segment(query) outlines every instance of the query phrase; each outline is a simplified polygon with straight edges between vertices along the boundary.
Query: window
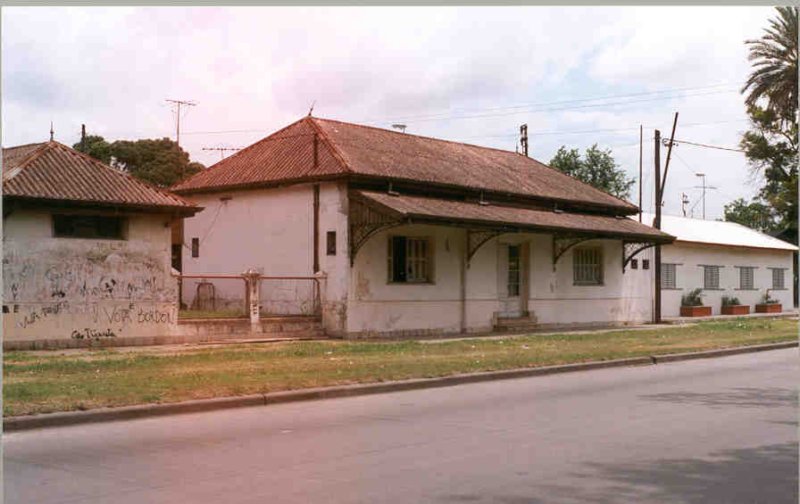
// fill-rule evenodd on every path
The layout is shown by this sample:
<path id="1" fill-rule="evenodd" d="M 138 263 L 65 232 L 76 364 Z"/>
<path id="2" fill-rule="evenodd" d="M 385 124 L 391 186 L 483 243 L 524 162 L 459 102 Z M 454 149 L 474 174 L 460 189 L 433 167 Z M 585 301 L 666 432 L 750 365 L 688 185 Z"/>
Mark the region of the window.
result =
<path id="1" fill-rule="evenodd" d="M 598 247 L 592 248 L 580 248 L 574 249 L 573 256 L 573 277 L 575 285 L 602 285 L 603 281 L 602 256 L 602 249 Z"/>
<path id="2" fill-rule="evenodd" d="M 649 269 L 650 265 L 650 260 L 648 259 L 643 259 L 642 262 L 642 269 L 647 270 Z"/>
<path id="3" fill-rule="evenodd" d="M 508 245 L 508 269 L 507 288 L 509 297 L 516 297 L 520 295 L 520 252 L 521 246 L 517 245 Z"/>
<path id="4" fill-rule="evenodd" d="M 739 267 L 739 290 L 754 290 L 754 267 Z"/>
<path id="5" fill-rule="evenodd" d="M 401 283 L 421 283 L 432 282 L 431 246 L 429 238 L 423 238 L 399 236 L 394 236 L 389 238 L 389 281 Z"/>
<path id="6" fill-rule="evenodd" d="M 676 264 L 672 263 L 662 263 L 661 272 L 661 289 L 677 289 L 676 274 Z"/>
<path id="7" fill-rule="evenodd" d="M 328 231 L 326 235 L 326 248 L 328 256 L 336 256 L 336 231 Z"/>
<path id="8" fill-rule="evenodd" d="M 631 259 L 631 269 L 638 269 L 638 259 Z"/>
<path id="9" fill-rule="evenodd" d="M 701 267 L 703 267 L 704 271 L 704 289 L 709 290 L 720 290 L 719 277 L 720 266 L 705 265 Z"/>
<path id="10" fill-rule="evenodd" d="M 785 289 L 784 272 L 785 270 L 782 268 L 772 268 L 772 289 L 781 290 Z"/>
<path id="11" fill-rule="evenodd" d="M 65 215 L 53 214 L 53 232 L 55 237 L 62 238 L 79 238 L 112 239 L 120 240 L 125 239 L 126 218 L 122 217 L 89 215 Z"/>
<path id="12" fill-rule="evenodd" d="M 195 258 L 199 257 L 199 238 L 192 238 L 191 243 L 191 254 L 193 258 Z"/>

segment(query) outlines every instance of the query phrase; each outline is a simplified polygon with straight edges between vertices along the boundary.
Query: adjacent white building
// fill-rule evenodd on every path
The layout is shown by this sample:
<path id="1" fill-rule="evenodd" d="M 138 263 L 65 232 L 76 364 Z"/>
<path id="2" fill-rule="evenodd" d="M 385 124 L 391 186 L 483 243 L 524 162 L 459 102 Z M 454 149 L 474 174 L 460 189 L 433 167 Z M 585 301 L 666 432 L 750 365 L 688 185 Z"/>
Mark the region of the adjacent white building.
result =
<path id="1" fill-rule="evenodd" d="M 793 308 L 793 254 L 799 247 L 736 223 L 663 215 L 661 229 L 677 238 L 673 243 L 662 247 L 662 318 L 678 317 L 682 295 L 696 288 L 701 288 L 704 305 L 712 307 L 712 315 L 719 315 L 723 296 L 736 297 L 742 304 L 751 306 L 751 313 L 755 304 L 760 303 L 766 294 L 780 303 L 785 312 Z M 641 221 L 650 225 L 653 221 L 654 215 L 645 213 Z M 652 251 L 647 251 L 643 257 L 652 258 Z"/>
<path id="2" fill-rule="evenodd" d="M 189 275 L 237 274 L 252 268 L 267 276 L 323 276 L 321 320 L 329 336 L 359 337 L 385 335 L 397 336 L 484 331 L 511 325 L 526 326 L 617 324 L 649 321 L 653 315 L 649 271 L 627 267 L 636 254 L 651 243 L 670 243 L 673 237 L 627 217 L 638 212 L 637 207 L 576 180 L 533 159 L 517 153 L 418 136 L 337 121 L 306 117 L 254 144 L 171 189 L 206 209 L 184 222 L 184 244 L 193 253 L 183 255 L 182 273 Z M 226 289 L 222 282 L 212 290 L 225 302 L 242 295 L 241 286 Z M 191 307 L 196 291 L 185 287 L 183 303 Z"/>
<path id="3" fill-rule="evenodd" d="M 174 332 L 177 324 L 177 284 L 170 267 L 170 222 L 200 210 L 181 198 L 138 180 L 57 142 L 52 141 L 2 149 L 3 211 L 3 342 L 6 349 L 78 346 L 100 340 L 104 344 L 132 344 L 149 342 Z"/>

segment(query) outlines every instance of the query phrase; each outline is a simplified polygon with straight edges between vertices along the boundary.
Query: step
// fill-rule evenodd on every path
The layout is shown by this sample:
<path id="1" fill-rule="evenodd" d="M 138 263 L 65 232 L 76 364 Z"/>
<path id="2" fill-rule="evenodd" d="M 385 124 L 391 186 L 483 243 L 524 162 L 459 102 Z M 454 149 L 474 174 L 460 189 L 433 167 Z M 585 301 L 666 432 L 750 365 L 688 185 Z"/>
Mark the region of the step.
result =
<path id="1" fill-rule="evenodd" d="M 494 327 L 495 331 L 504 332 L 536 330 L 539 326 L 537 318 L 533 315 L 522 317 L 501 317 L 497 319 L 497 322 Z"/>

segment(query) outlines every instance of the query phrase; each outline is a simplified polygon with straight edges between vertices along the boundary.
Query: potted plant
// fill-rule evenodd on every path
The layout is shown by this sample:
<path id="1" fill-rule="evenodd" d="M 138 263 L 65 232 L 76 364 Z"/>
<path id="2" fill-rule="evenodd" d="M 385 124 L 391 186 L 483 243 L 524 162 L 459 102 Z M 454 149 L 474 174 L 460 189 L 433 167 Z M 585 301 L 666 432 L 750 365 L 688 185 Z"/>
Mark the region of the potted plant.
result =
<path id="1" fill-rule="evenodd" d="M 769 290 L 768 288 L 763 297 L 761 303 L 755 304 L 755 309 L 756 313 L 782 313 L 782 305 L 776 299 L 769 297 Z"/>
<path id="2" fill-rule="evenodd" d="M 750 309 L 749 305 L 742 305 L 737 297 L 722 296 L 722 300 L 721 313 L 724 315 L 746 315 L 750 313 Z"/>
<path id="3" fill-rule="evenodd" d="M 700 294 L 703 289 L 697 288 L 682 296 L 681 301 L 680 316 L 685 317 L 690 317 L 711 316 L 711 306 L 703 306 L 702 300 Z"/>

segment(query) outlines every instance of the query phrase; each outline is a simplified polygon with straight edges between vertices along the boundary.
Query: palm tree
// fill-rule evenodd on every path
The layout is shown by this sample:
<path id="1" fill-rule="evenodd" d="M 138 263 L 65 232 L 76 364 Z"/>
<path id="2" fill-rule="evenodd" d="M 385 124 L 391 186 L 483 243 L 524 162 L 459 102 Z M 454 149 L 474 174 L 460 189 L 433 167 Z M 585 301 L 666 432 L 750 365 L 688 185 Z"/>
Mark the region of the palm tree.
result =
<path id="1" fill-rule="evenodd" d="M 770 27 L 764 30 L 765 34 L 759 39 L 745 41 L 749 48 L 748 58 L 754 68 L 741 92 L 749 92 L 744 103 L 753 108 L 762 97 L 766 100 L 766 108 L 787 120 L 794 120 L 798 96 L 798 8 L 793 6 L 776 7 L 779 16 L 769 21 Z"/>

